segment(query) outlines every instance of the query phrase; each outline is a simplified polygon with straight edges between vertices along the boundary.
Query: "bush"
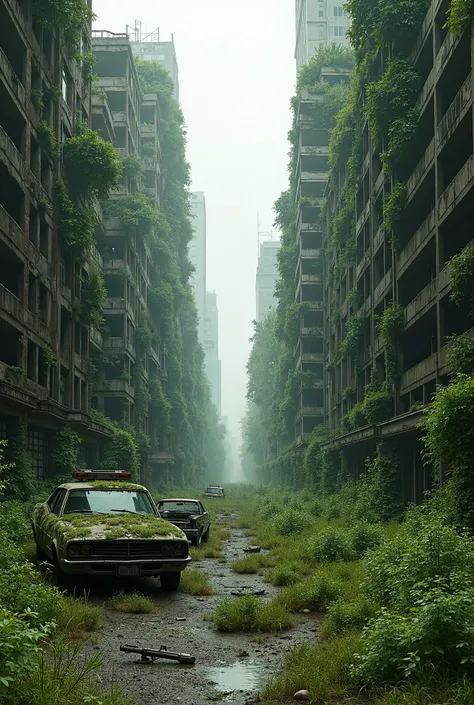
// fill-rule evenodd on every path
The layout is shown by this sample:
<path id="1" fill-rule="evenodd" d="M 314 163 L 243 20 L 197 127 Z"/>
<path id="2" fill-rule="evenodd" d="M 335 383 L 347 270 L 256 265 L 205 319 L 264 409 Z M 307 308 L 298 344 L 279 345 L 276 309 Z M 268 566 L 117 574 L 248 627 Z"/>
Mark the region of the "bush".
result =
<path id="1" fill-rule="evenodd" d="M 353 559 L 354 555 L 351 546 L 350 537 L 347 531 L 335 528 L 327 528 L 312 538 L 309 543 L 310 552 L 313 559 L 318 562 L 348 561 Z"/>
<path id="2" fill-rule="evenodd" d="M 324 574 L 313 577 L 309 582 L 303 582 L 292 585 L 284 589 L 276 600 L 287 609 L 294 611 L 305 609 L 318 612 L 327 610 L 330 604 L 331 604 L 341 597 L 342 589 L 340 582 Z"/>
<path id="3" fill-rule="evenodd" d="M 63 603 L 63 597 L 57 588 L 45 584 L 39 574 L 31 564 L 24 562 L 12 564 L 6 569 L 0 571 L 0 605 L 13 612 L 26 613 L 29 609 L 38 616 L 39 621 L 43 623 L 55 621 L 61 611 Z"/>
<path id="4" fill-rule="evenodd" d="M 79 599 L 71 596 L 63 597 L 62 607 L 57 619 L 57 626 L 60 632 L 65 633 L 71 638 L 80 638 L 89 633 L 96 631 L 102 627 L 102 623 L 103 611 L 101 607 L 90 605 L 86 597 Z"/>
<path id="5" fill-rule="evenodd" d="M 260 568 L 260 563 L 258 557 L 253 555 L 249 555 L 232 563 L 232 570 L 239 574 L 257 574 Z"/>
<path id="6" fill-rule="evenodd" d="M 263 601 L 257 597 L 250 595 L 245 595 L 238 598 L 225 598 L 217 604 L 212 615 L 211 620 L 218 631 L 227 632 L 245 631 L 256 632 L 275 632 L 284 630 L 293 626 L 293 620 L 281 604 L 276 601 L 270 602 Z"/>
<path id="7" fill-rule="evenodd" d="M 31 613 L 15 615 L 5 609 L 0 609 L 0 701 L 10 700 L 11 687 L 30 677 L 36 663 L 36 656 L 40 648 L 39 643 L 45 639 L 49 630 L 49 626 L 39 626 L 36 615 Z"/>
<path id="8" fill-rule="evenodd" d="M 375 608 L 369 601 L 363 598 L 360 598 L 352 602 L 348 602 L 344 599 L 339 599 L 329 606 L 326 621 L 323 626 L 323 635 L 326 637 L 335 635 L 350 630 L 358 630 L 362 628 L 375 613 Z"/>
<path id="9" fill-rule="evenodd" d="M 303 573 L 300 566 L 295 564 L 291 564 L 289 565 L 285 565 L 277 566 L 267 574 L 266 580 L 272 584 L 278 586 L 287 586 L 302 582 L 303 577 Z"/>
<path id="10" fill-rule="evenodd" d="M 349 540 L 351 549 L 355 557 L 358 558 L 362 557 L 366 552 L 381 544 L 383 537 L 383 532 L 380 526 L 361 521 L 353 525 L 349 533 Z"/>
<path id="11" fill-rule="evenodd" d="M 273 519 L 272 524 L 276 533 L 281 536 L 291 536 L 304 530 L 308 525 L 310 520 L 306 513 L 297 508 L 289 508 L 282 511 L 279 511 Z"/>
<path id="12" fill-rule="evenodd" d="M 422 582 L 411 593 L 413 607 L 409 614 L 401 615 L 383 608 L 363 631 L 361 651 L 356 655 L 352 671 L 357 681 L 364 685 L 399 681 L 416 673 L 428 664 L 446 666 L 457 671 L 464 670 L 472 671 L 474 660 L 474 615 L 472 609 L 474 597 L 474 588 L 468 577 L 457 574 L 452 581 L 439 580 Z M 454 593 L 452 589 L 455 583 L 458 587 Z"/>
<path id="13" fill-rule="evenodd" d="M 402 529 L 394 539 L 386 541 L 368 555 L 364 562 L 367 573 L 362 589 L 367 598 L 383 606 L 396 609 L 401 612 L 407 612 L 412 607 L 412 592 L 416 585 L 440 578 L 450 581 L 455 572 L 474 573 L 474 543 L 471 537 L 458 534 L 453 526 L 447 524 L 443 514 L 439 512 L 434 503 L 426 507 L 416 508 L 410 511 Z"/>
<path id="14" fill-rule="evenodd" d="M 187 569 L 181 573 L 180 590 L 185 593 L 192 595 L 213 595 L 213 590 L 208 575 L 198 570 L 193 570 Z"/>
<path id="15" fill-rule="evenodd" d="M 18 501 L 4 501 L 0 503 L 0 533 L 8 539 L 18 544 L 23 545 L 30 541 L 32 537 L 31 528 L 31 524 L 27 517 L 24 504 Z"/>

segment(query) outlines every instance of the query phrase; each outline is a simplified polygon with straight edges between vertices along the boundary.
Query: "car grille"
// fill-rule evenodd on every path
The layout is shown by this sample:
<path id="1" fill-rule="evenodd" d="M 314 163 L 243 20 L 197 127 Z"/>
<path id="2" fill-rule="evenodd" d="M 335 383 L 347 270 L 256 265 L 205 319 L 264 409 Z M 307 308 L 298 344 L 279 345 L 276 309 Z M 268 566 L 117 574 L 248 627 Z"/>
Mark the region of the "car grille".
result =
<path id="1" fill-rule="evenodd" d="M 164 546 L 174 546 L 175 542 L 165 542 L 139 541 L 105 541 L 103 542 L 91 542 L 92 550 L 92 558 L 113 560 L 113 559 L 136 560 L 148 560 L 158 558 L 181 558 L 187 556 L 187 547 L 180 555 L 173 552 L 164 555 L 163 550 Z"/>

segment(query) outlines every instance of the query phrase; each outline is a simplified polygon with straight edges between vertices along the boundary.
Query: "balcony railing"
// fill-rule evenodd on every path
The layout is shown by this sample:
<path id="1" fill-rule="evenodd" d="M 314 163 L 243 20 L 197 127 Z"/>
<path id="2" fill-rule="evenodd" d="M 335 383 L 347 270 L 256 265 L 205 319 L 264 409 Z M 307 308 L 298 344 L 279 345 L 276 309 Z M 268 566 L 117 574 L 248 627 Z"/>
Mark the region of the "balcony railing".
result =
<path id="1" fill-rule="evenodd" d="M 462 112 L 472 98 L 472 76 L 470 72 L 444 116 L 438 125 L 437 132 L 438 144 L 442 143 L 448 133 L 455 125 Z"/>
<path id="2" fill-rule="evenodd" d="M 0 283 L 0 309 L 7 311 L 10 314 L 17 319 L 22 320 L 22 305 L 20 300 L 11 292 L 2 285 Z"/>

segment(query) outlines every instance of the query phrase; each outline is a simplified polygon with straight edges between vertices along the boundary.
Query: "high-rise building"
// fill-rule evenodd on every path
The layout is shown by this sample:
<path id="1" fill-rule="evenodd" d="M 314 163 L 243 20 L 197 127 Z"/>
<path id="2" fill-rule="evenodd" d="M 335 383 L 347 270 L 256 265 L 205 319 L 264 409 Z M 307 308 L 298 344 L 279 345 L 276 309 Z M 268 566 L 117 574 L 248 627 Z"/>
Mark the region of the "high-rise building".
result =
<path id="1" fill-rule="evenodd" d="M 276 282 L 278 278 L 278 269 L 277 254 L 281 244 L 278 240 L 262 242 L 260 248 L 256 279 L 256 318 L 257 322 L 261 322 L 272 308 L 276 307 L 275 290 Z"/>
<path id="2" fill-rule="evenodd" d="M 210 386 L 212 402 L 216 406 L 219 417 L 221 416 L 221 362 L 219 358 L 218 341 L 218 316 L 217 297 L 214 292 L 206 292 L 206 310 L 204 336 L 205 367 Z"/>
<path id="3" fill-rule="evenodd" d="M 173 33 L 170 41 L 160 41 L 160 28 L 148 33 L 142 32 L 141 23 L 137 20 L 132 35 L 133 38 L 131 43 L 133 55 L 140 58 L 145 61 L 155 61 L 160 63 L 168 72 L 172 79 L 174 87 L 174 96 L 177 102 L 179 102 L 179 71 Z"/>
<path id="4" fill-rule="evenodd" d="M 191 213 L 193 228 L 193 237 L 189 245 L 189 258 L 195 269 L 191 281 L 194 291 L 196 305 L 199 318 L 198 327 L 199 341 L 204 345 L 204 335 L 206 308 L 206 205 L 204 193 L 200 192 L 190 193 L 190 199 Z"/>
<path id="5" fill-rule="evenodd" d="M 315 53 L 319 46 L 335 43 L 349 46 L 349 39 L 346 34 L 350 24 L 350 18 L 344 9 L 344 0 L 296 0 L 296 41 L 295 56 L 297 68 L 297 73 L 304 66 Z"/>

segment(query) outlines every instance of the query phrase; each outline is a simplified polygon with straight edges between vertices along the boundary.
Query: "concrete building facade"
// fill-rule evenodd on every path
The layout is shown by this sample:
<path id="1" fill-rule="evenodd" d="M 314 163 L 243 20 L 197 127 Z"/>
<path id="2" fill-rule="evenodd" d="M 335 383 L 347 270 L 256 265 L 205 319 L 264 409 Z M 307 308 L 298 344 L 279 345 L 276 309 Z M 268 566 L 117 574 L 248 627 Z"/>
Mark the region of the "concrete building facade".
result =
<path id="1" fill-rule="evenodd" d="M 343 0 L 295 0 L 296 30 L 296 37 L 295 54 L 297 74 L 315 53 L 319 47 L 334 43 L 350 46 L 347 31 L 350 26 L 350 18 L 345 11 Z"/>
<path id="2" fill-rule="evenodd" d="M 329 174 L 329 129 L 315 125 L 312 107 L 321 98 L 303 91 L 299 102 L 296 117 L 296 127 L 298 135 L 298 155 L 296 169 L 298 187 L 295 198 L 298 204 L 297 227 L 298 255 L 295 275 L 296 289 L 296 302 L 299 306 L 299 334 L 295 354 L 296 370 L 300 373 L 312 373 L 313 382 L 302 381 L 299 385 L 295 423 L 295 438 L 298 456 L 302 456 L 314 428 L 325 422 L 324 365 L 324 341 L 325 335 L 323 271 L 323 209 Z M 322 68 L 321 80 L 332 83 L 349 81 L 350 75 L 347 71 Z"/>
<path id="3" fill-rule="evenodd" d="M 141 31 L 141 24 L 137 22 L 132 36 L 133 40 L 131 45 L 134 56 L 138 57 L 145 61 L 156 61 L 163 65 L 170 75 L 172 79 L 174 87 L 174 97 L 179 104 L 179 71 L 176 51 L 173 34 L 170 41 L 161 41 L 159 28 L 150 33 L 145 33 Z"/>
<path id="4" fill-rule="evenodd" d="M 272 240 L 261 243 L 259 251 L 259 255 L 256 278 L 256 322 L 262 322 L 271 309 L 276 307 L 277 303 L 275 296 L 275 288 L 278 277 L 278 265 L 277 254 L 281 244 L 279 240 Z"/>
<path id="5" fill-rule="evenodd" d="M 206 217 L 206 204 L 204 192 L 192 192 L 190 196 L 191 217 L 193 228 L 193 237 L 189 245 L 189 258 L 195 269 L 190 281 L 193 287 L 197 311 L 199 319 L 198 326 L 198 333 L 201 344 L 204 345 L 204 334 L 206 310 Z"/>
<path id="6" fill-rule="evenodd" d="M 219 358 L 219 351 L 218 340 L 219 330 L 217 298 L 215 292 L 206 292 L 206 309 L 204 339 L 205 365 L 206 372 L 210 386 L 212 402 L 216 406 L 219 417 L 221 417 L 221 362 Z"/>
<path id="7" fill-rule="evenodd" d="M 26 434 L 28 454 L 37 478 L 46 477 L 51 471 L 51 452 L 54 433 L 66 421 L 80 433 L 87 445 L 107 437 L 108 429 L 93 421 L 88 414 L 89 383 L 88 376 L 89 332 L 79 316 L 84 283 L 93 264 L 102 265 L 102 258 L 94 247 L 89 261 L 78 263 L 60 237 L 58 219 L 52 216 L 57 184 L 61 181 L 67 185 L 68 176 L 54 146 L 75 135 L 77 116 L 87 123 L 91 112 L 90 83 L 85 82 L 81 70 L 59 32 L 52 32 L 15 0 L 1 0 L 0 47 L 0 336 L 0 439 L 8 439 L 15 448 L 20 434 Z M 81 46 L 85 54 L 91 45 L 90 26 L 84 25 Z M 97 235 L 101 226 L 97 221 Z"/>
<path id="8" fill-rule="evenodd" d="M 421 127 L 399 169 L 406 184 L 406 203 L 399 229 L 397 248 L 393 248 L 383 226 L 383 205 L 395 184 L 383 169 L 379 154 L 381 146 L 374 144 L 365 123 L 362 160 L 356 197 L 356 227 L 357 253 L 354 263 L 340 271 L 340 276 L 326 282 L 326 326 L 330 328 L 325 355 L 328 370 L 326 423 L 333 429 L 340 428 L 341 421 L 356 404 L 364 399 L 373 374 L 382 382 L 386 373 L 384 358 L 386 347 L 375 322 L 393 301 L 403 310 L 403 324 L 396 343 L 398 374 L 393 393 L 394 416 L 386 421 L 342 434 L 327 446 L 342 456 L 345 468 L 355 476 L 362 472 L 366 457 L 374 453 L 378 441 L 389 439 L 403 456 L 403 493 L 405 501 L 420 501 L 429 483 L 429 473 L 422 463 L 419 423 L 423 407 L 429 404 L 438 384 L 447 383 L 450 370 L 447 359 L 449 336 L 466 332 L 474 333 L 466 307 L 457 307 L 450 299 L 450 258 L 473 242 L 474 190 L 473 124 L 474 90 L 473 72 L 474 47 L 472 26 L 460 37 L 446 30 L 447 2 L 432 2 L 409 58 L 420 74 L 421 85 L 416 106 Z M 348 296 L 351 289 L 357 293 L 358 313 L 365 321 L 356 369 L 348 355 L 337 355 L 350 317 L 356 313 L 354 299 Z M 337 208 L 340 189 L 333 185 L 329 198 L 330 208 Z M 380 51 L 376 61 L 379 69 L 386 64 L 388 54 Z M 341 172 L 339 184 L 342 189 L 347 175 Z"/>

